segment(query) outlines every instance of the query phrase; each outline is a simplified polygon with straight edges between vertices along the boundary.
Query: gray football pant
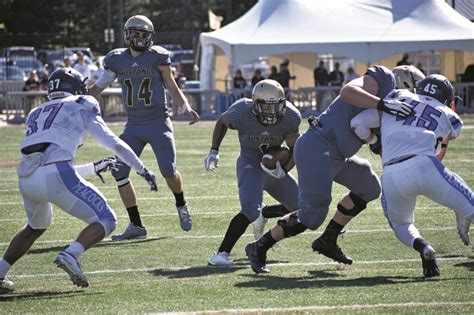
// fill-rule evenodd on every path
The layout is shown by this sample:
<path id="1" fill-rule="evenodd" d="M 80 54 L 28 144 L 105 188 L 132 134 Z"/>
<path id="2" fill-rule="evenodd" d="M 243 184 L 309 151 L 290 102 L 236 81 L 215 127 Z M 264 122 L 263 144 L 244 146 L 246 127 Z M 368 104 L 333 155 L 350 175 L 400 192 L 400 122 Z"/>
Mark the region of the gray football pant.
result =
<path id="1" fill-rule="evenodd" d="M 164 116 L 153 120 L 143 122 L 139 124 L 135 123 L 127 123 L 123 132 L 120 136 L 121 139 L 128 144 L 139 157 L 148 142 L 150 144 L 156 157 L 160 172 L 163 177 L 174 177 L 176 173 L 176 152 L 173 134 L 173 127 L 169 117 Z M 112 172 L 113 176 L 117 179 L 128 177 L 130 172 L 130 167 L 123 165 L 118 172 Z"/>
<path id="2" fill-rule="evenodd" d="M 344 186 L 357 195 L 366 202 L 377 199 L 381 192 L 381 185 L 378 177 L 373 171 L 367 160 L 354 156 L 347 159 L 340 158 L 337 151 L 334 146 L 320 134 L 316 131 L 309 130 L 296 141 L 294 156 L 298 173 L 299 195 L 299 207 L 301 210 L 298 216 L 301 222 L 310 229 L 315 230 L 323 223 L 327 216 L 330 204 L 332 200 L 331 194 L 333 181 Z"/>
<path id="3" fill-rule="evenodd" d="M 275 199 L 286 207 L 289 211 L 295 211 L 298 206 L 298 186 L 294 178 L 288 174 L 283 179 L 276 179 L 265 173 L 261 169 L 260 164 L 245 157 L 239 156 L 236 167 L 241 208 L 241 213 L 245 215 L 251 222 L 255 221 L 258 217 L 262 206 L 263 198 L 263 191 L 267 192 Z"/>

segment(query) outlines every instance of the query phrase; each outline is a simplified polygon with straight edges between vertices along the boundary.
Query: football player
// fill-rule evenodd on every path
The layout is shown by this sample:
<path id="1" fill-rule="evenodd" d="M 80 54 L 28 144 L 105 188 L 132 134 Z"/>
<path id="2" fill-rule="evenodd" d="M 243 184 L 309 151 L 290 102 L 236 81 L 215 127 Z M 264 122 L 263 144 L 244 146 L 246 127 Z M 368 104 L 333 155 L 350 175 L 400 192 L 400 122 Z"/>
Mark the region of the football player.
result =
<path id="1" fill-rule="evenodd" d="M 278 167 L 274 170 L 265 169 L 261 161 L 267 148 L 281 145 L 285 142 L 291 152 L 295 142 L 299 135 L 299 127 L 301 120 L 300 112 L 286 99 L 283 88 L 277 81 L 268 79 L 260 81 L 252 90 L 252 99 L 244 98 L 237 101 L 225 112 L 219 117 L 213 132 L 211 149 L 205 160 L 205 168 L 209 171 L 214 170 L 217 166 L 219 158 L 219 147 L 228 129 L 234 129 L 238 131 L 240 146 L 240 154 L 236 163 L 236 168 L 241 209 L 239 213 L 231 220 L 219 249 L 209 258 L 209 264 L 216 266 L 233 266 L 234 262 L 229 258 L 229 254 L 240 237 L 246 230 L 250 223 L 256 220 L 262 207 L 263 191 L 267 191 L 275 199 L 292 211 L 297 210 L 298 198 L 298 187 L 294 177 L 281 171 L 283 166 Z M 292 158 L 287 164 L 293 164 Z"/>
<path id="2" fill-rule="evenodd" d="M 423 195 L 440 204 L 454 210 L 456 215 L 458 233 L 465 246 L 470 244 L 469 231 L 471 222 L 474 217 L 473 195 L 471 190 L 459 176 L 445 167 L 440 162 L 444 154 L 436 154 L 436 150 L 441 140 L 445 139 L 441 144 L 446 149 L 448 141 L 458 137 L 462 126 L 461 118 L 449 107 L 455 102 L 454 89 L 448 79 L 444 76 L 435 74 L 427 77 L 419 82 L 415 94 L 405 91 L 398 90 L 394 91 L 387 96 L 388 100 L 393 99 L 404 100 L 415 107 L 415 114 L 405 119 L 400 119 L 382 113 L 381 129 L 383 174 L 382 179 L 383 194 L 382 199 L 382 205 L 390 226 L 399 240 L 404 244 L 418 251 L 421 255 L 424 276 L 429 277 L 436 276 L 440 274 L 433 247 L 424 239 L 414 225 L 414 211 L 417 195 Z M 359 137 L 369 139 L 373 136 L 368 126 L 358 123 L 357 129 Z"/>
<path id="3" fill-rule="evenodd" d="M 124 131 L 119 137 L 124 141 L 140 156 L 146 144 L 150 144 L 155 154 L 160 171 L 170 189 L 174 194 L 181 227 L 184 231 L 189 231 L 192 227 L 192 222 L 184 196 L 182 178 L 176 167 L 176 156 L 172 125 L 168 112 L 168 106 L 165 93 L 165 87 L 169 91 L 176 103 L 183 106 L 186 112 L 191 118 L 190 124 L 196 123 L 199 119 L 199 115 L 191 108 L 182 92 L 178 87 L 171 73 L 171 66 L 170 53 L 162 47 L 153 45 L 154 26 L 146 16 L 136 15 L 127 20 L 124 27 L 125 39 L 128 48 L 116 49 L 108 53 L 104 59 L 104 71 L 95 84 L 90 89 L 90 94 L 96 96 L 117 78 L 122 88 L 122 100 L 127 110 L 128 118 Z M 129 178 L 130 167 L 123 167 L 117 172 L 112 172 L 117 182 L 121 198 L 127 210 L 131 222 L 122 234 L 113 236 L 112 240 L 141 239 L 146 238 L 147 232 L 141 220 L 138 209 L 135 190 Z"/>
<path id="4" fill-rule="evenodd" d="M 50 101 L 43 104 L 29 113 L 26 124 L 26 135 L 21 144 L 22 157 L 18 167 L 19 186 L 28 220 L 27 224 L 12 240 L 0 262 L 0 286 L 7 287 L 13 284 L 5 277 L 12 265 L 25 254 L 33 244 L 50 226 L 52 218 L 52 202 L 66 212 L 88 224 L 73 243 L 55 257 L 54 263 L 68 273 L 73 283 L 81 287 L 88 287 L 88 282 L 79 263 L 79 258 L 84 252 L 113 231 L 116 225 L 116 216 L 104 197 L 95 187 L 82 178 L 113 165 L 105 161 L 96 164 L 80 166 L 75 169 L 74 162 L 76 151 L 83 143 L 88 131 L 101 145 L 115 154 L 123 161 L 134 168 L 151 185 L 152 190 L 156 190 L 155 176 L 143 164 L 131 149 L 110 130 L 100 116 L 100 107 L 95 98 L 87 95 L 87 88 L 84 84 L 85 79 L 79 72 L 70 68 L 65 69 L 59 68 L 48 79 L 48 97 Z"/>
<path id="5" fill-rule="evenodd" d="M 368 69 L 365 75 L 350 82 L 342 88 L 340 94 L 319 117 L 312 119 L 308 131 L 300 136 L 295 145 L 294 157 L 298 173 L 299 195 L 300 210 L 283 217 L 274 228 L 265 234 L 258 240 L 247 245 L 245 249 L 253 270 L 257 273 L 269 272 L 266 263 L 266 253 L 275 243 L 285 238 L 297 235 L 308 229 L 316 230 L 325 220 L 331 200 L 332 183 L 336 182 L 348 188 L 350 192 L 339 201 L 336 213 L 321 236 L 312 243 L 312 249 L 340 263 L 351 264 L 353 260 L 344 254 L 337 244 L 337 238 L 346 224 L 366 208 L 367 203 L 375 199 L 380 195 L 381 189 L 378 176 L 373 172 L 369 163 L 355 155 L 363 143 L 353 132 L 350 125 L 350 120 L 365 108 L 376 108 L 394 116 L 407 117 L 414 111 L 411 106 L 399 100 L 386 100 L 382 99 L 395 87 L 395 78 L 390 70 L 382 66 L 373 66 Z"/>

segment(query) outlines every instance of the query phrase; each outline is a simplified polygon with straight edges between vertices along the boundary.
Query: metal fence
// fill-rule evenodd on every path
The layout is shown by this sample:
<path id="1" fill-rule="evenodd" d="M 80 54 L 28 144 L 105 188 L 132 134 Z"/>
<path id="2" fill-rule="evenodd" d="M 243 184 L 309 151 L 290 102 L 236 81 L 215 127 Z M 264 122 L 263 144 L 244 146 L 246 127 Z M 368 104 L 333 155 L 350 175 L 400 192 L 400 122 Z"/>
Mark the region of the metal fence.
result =
<path id="1" fill-rule="evenodd" d="M 22 85 L 17 82 L 3 81 L 0 85 L 0 117 L 8 123 L 23 123 L 29 111 L 47 100 L 45 91 L 21 91 Z M 222 92 L 215 90 L 183 90 L 191 106 L 205 119 L 215 119 L 220 114 L 227 110 L 232 103 L 243 97 L 250 97 L 250 90 L 231 90 L 227 92 Z M 303 88 L 287 91 L 287 97 L 301 112 L 303 116 L 318 114 L 325 110 L 332 101 L 338 95 L 339 87 L 319 87 L 317 88 Z M 108 88 L 99 95 L 99 101 L 104 119 L 115 119 L 126 115 L 126 110 L 122 103 L 120 88 Z M 459 113 L 474 113 L 474 83 L 460 83 L 455 85 L 457 95 L 461 96 L 465 101 L 456 108 Z M 172 102 L 172 98 L 168 94 L 169 110 L 175 117 L 183 114 L 182 109 Z"/>

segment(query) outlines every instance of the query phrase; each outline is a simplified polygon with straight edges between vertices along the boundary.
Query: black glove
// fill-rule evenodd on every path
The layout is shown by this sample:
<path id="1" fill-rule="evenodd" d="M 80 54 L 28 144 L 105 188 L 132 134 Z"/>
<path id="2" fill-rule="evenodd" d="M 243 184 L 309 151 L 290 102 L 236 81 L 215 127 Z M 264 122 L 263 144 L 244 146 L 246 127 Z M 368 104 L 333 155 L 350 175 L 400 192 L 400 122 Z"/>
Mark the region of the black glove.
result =
<path id="1" fill-rule="evenodd" d="M 121 163 L 114 157 L 109 157 L 93 162 L 95 172 L 102 182 L 105 183 L 104 179 L 100 173 L 106 172 L 112 170 L 117 171 L 119 167 L 119 163 Z"/>
<path id="2" fill-rule="evenodd" d="M 147 169 L 145 167 L 141 173 L 137 172 L 137 174 L 144 178 L 148 183 L 150 186 L 152 191 L 157 191 L 157 186 L 155 174 Z"/>
<path id="3" fill-rule="evenodd" d="M 408 117 L 413 114 L 413 106 L 410 105 L 402 101 L 396 99 L 388 100 L 380 99 L 377 105 L 377 109 L 386 113 L 404 118 Z"/>

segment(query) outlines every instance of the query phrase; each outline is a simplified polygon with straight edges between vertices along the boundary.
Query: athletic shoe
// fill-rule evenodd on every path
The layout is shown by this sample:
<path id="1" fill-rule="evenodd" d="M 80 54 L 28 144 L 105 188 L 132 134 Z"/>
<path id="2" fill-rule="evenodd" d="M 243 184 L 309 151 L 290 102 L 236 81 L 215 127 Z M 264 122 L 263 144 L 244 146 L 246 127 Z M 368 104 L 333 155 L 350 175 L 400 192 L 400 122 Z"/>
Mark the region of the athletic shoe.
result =
<path id="1" fill-rule="evenodd" d="M 331 242 L 327 239 L 325 237 L 321 236 L 312 243 L 312 249 L 317 252 L 327 257 L 332 259 L 337 262 L 345 264 L 352 264 L 353 262 L 352 258 L 349 257 L 344 254 L 339 246 L 335 243 Z"/>
<path id="2" fill-rule="evenodd" d="M 234 266 L 234 263 L 229 257 L 230 254 L 226 252 L 216 252 L 209 258 L 208 263 L 209 265 L 216 266 L 221 266 L 230 267 Z"/>
<path id="3" fill-rule="evenodd" d="M 271 271 L 267 268 L 266 263 L 266 252 L 262 252 L 264 253 L 258 251 L 257 242 L 253 242 L 246 245 L 245 250 L 247 256 L 250 262 L 252 270 L 257 274 L 262 273 L 268 273 Z"/>
<path id="4" fill-rule="evenodd" d="M 59 253 L 54 260 L 54 262 L 58 267 L 62 269 L 67 273 L 68 273 L 72 282 L 79 287 L 83 287 L 84 288 L 89 286 L 89 284 L 86 277 L 83 273 L 79 262 L 74 256 L 64 251 Z"/>
<path id="5" fill-rule="evenodd" d="M 440 272 L 439 267 L 436 261 L 436 255 L 434 249 L 430 246 L 426 246 L 423 250 L 421 254 L 422 263 L 423 271 L 423 275 L 426 277 L 440 276 Z"/>
<path id="6" fill-rule="evenodd" d="M 140 227 L 132 223 L 130 223 L 122 234 L 117 235 L 113 235 L 111 239 L 114 241 L 130 240 L 135 239 L 146 239 L 147 237 L 147 231 L 145 227 Z"/>
<path id="7" fill-rule="evenodd" d="M 254 223 L 253 228 L 253 233 L 256 240 L 263 236 L 265 226 L 268 221 L 268 219 L 264 218 L 261 212 L 260 213 L 258 217 Z"/>
<path id="8" fill-rule="evenodd" d="M 458 233 L 461 239 L 466 246 L 470 244 L 470 237 L 469 232 L 471 221 L 472 220 L 468 217 L 464 217 L 457 213 L 456 212 L 456 217 L 457 227 Z"/>
<path id="9" fill-rule="evenodd" d="M 1 279 L 0 280 L 0 289 L 6 289 L 11 288 L 14 284 L 13 282 L 5 278 Z"/>
<path id="10" fill-rule="evenodd" d="M 185 206 L 177 207 L 177 209 L 178 213 L 181 227 L 184 231 L 188 231 L 191 230 L 192 226 L 192 220 L 190 215 L 189 212 L 187 204 L 183 205 Z"/>

